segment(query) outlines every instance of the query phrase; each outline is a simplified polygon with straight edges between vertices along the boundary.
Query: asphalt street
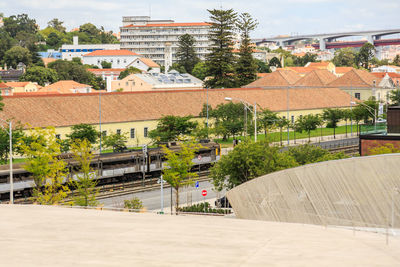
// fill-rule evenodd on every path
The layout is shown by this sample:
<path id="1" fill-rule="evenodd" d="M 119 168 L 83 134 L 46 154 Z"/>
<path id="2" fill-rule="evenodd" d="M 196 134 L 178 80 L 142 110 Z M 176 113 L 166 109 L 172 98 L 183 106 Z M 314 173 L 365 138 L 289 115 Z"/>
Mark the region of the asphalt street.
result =
<path id="1" fill-rule="evenodd" d="M 148 210 L 161 210 L 161 197 L 160 188 L 160 189 L 143 192 L 126 195 L 105 199 L 98 201 L 106 207 L 113 207 L 122 208 L 124 205 L 124 200 L 129 199 L 136 197 L 140 199 L 143 203 L 144 207 Z M 184 205 L 190 205 L 200 201 L 209 200 L 224 196 L 225 192 L 224 190 L 218 194 L 213 190 L 213 185 L 207 181 L 199 182 L 199 188 L 191 187 L 193 186 L 180 188 L 180 203 Z M 170 211 L 171 195 L 171 188 L 169 187 L 163 189 L 164 201 L 164 211 Z M 204 198 L 201 193 L 203 189 L 207 190 L 207 196 Z M 175 202 L 175 192 L 173 192 L 173 202 Z"/>

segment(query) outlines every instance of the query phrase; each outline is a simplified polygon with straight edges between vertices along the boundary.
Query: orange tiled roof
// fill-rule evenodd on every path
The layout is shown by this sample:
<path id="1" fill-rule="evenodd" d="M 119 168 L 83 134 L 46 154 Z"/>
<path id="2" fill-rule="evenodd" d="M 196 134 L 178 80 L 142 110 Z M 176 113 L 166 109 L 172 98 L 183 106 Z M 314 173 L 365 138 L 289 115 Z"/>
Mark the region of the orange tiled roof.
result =
<path id="1" fill-rule="evenodd" d="M 364 70 L 357 69 L 353 69 L 343 75 L 327 85 L 334 87 L 372 87 L 374 84 L 374 80 L 377 86 L 378 85 L 381 79 L 376 77 L 370 73 Z"/>
<path id="2" fill-rule="evenodd" d="M 322 67 L 326 67 L 328 66 L 330 62 L 323 61 L 321 62 L 310 62 L 305 66 L 310 67 L 318 67 L 316 68 Z"/>
<path id="3" fill-rule="evenodd" d="M 102 94 L 102 122 L 107 123 L 152 120 L 158 119 L 165 115 L 185 116 L 189 115 L 198 116 L 207 100 L 207 90 L 196 90 L 165 91 L 153 92 L 127 92 Z M 58 127 L 75 125 L 81 123 L 98 124 L 98 109 L 99 93 L 94 93 L 82 94 L 38 95 L 4 97 L 4 109 L 0 114 L 0 118 L 13 118 L 23 124 L 29 123 L 33 127 L 53 126 Z M 208 90 L 210 106 L 214 107 L 222 103 L 226 103 L 225 97 L 239 98 L 251 103 L 256 103 L 262 108 L 268 108 L 273 111 L 285 111 L 287 107 L 287 90 L 273 88 L 269 89 L 255 88 L 236 88 L 234 89 L 214 89 Z M 350 103 L 350 95 L 337 88 L 297 88 L 290 90 L 289 106 L 291 110 L 304 110 L 340 107 L 348 107 Z"/>
<path id="4" fill-rule="evenodd" d="M 335 73 L 342 74 L 346 73 L 354 68 L 350 67 L 335 67 Z"/>
<path id="5" fill-rule="evenodd" d="M 8 85 L 2 82 L 0 82 L 0 88 L 2 89 L 6 88 L 10 88 Z"/>
<path id="6" fill-rule="evenodd" d="M 61 93 L 57 91 L 48 91 L 50 92 L 44 91 L 39 91 L 35 92 L 17 92 L 12 94 L 15 96 L 24 96 L 41 95 L 60 95 Z"/>
<path id="7" fill-rule="evenodd" d="M 294 71 L 298 73 L 303 74 L 309 73 L 319 68 L 311 67 L 285 67 L 287 68 L 283 68 L 285 69 Z"/>
<path id="8" fill-rule="evenodd" d="M 131 56 L 138 55 L 137 53 L 127 50 L 97 50 L 90 53 L 83 55 L 84 57 L 93 56 Z"/>
<path id="9" fill-rule="evenodd" d="M 294 56 L 301 57 L 305 56 L 307 54 L 305 52 L 301 52 L 299 53 L 293 53 Z"/>
<path id="10" fill-rule="evenodd" d="M 257 77 L 260 78 L 264 77 L 268 75 L 268 73 L 257 73 Z"/>
<path id="11" fill-rule="evenodd" d="M 389 77 L 394 78 L 400 78 L 400 74 L 391 72 L 372 72 L 370 73 L 376 77 L 381 78 L 385 77 L 386 73 Z"/>
<path id="12" fill-rule="evenodd" d="M 173 23 L 155 24 L 137 25 L 130 25 L 124 26 L 124 28 L 135 27 L 177 27 L 202 26 L 211 26 L 211 24 L 203 22 L 195 22 L 193 23 Z"/>
<path id="13" fill-rule="evenodd" d="M 149 67 L 154 68 L 159 68 L 160 66 L 152 60 L 151 59 L 142 57 L 143 58 L 138 59 L 140 60 Z"/>
<path id="14" fill-rule="evenodd" d="M 7 82 L 6 85 L 12 87 L 24 87 L 30 83 L 31 82 Z"/>
<path id="15" fill-rule="evenodd" d="M 71 93 L 73 89 L 91 88 L 91 86 L 89 85 L 79 83 L 72 80 L 62 80 L 64 81 L 59 81 L 48 86 L 42 88 L 37 92 L 58 92 L 66 94 Z"/>
<path id="16" fill-rule="evenodd" d="M 279 87 L 292 85 L 296 82 L 301 78 L 296 72 L 289 70 L 283 70 L 281 69 L 274 72 L 268 74 L 264 77 L 257 80 L 243 87 L 249 88 L 254 87 Z"/>
<path id="17" fill-rule="evenodd" d="M 312 71 L 302 78 L 295 83 L 296 86 L 306 86 L 319 87 L 323 87 L 325 86 L 336 79 L 337 79 L 337 77 L 326 69 L 318 69 Z"/>
<path id="18" fill-rule="evenodd" d="M 42 58 L 43 61 L 46 67 L 49 63 L 56 61 L 58 59 L 52 58 Z"/>

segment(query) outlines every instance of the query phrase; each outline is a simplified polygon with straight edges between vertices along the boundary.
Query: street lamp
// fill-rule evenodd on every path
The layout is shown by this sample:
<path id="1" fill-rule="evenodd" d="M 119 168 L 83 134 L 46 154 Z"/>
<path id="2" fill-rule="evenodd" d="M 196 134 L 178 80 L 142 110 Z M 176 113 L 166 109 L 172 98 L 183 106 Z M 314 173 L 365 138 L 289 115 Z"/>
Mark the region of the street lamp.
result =
<path id="1" fill-rule="evenodd" d="M 374 118 L 374 130 L 376 133 L 376 122 L 377 124 L 376 110 L 375 108 L 371 108 L 371 107 L 361 102 L 358 103 L 354 102 L 350 102 L 350 104 L 355 105 L 355 104 L 359 104 L 365 106 L 369 112 Z M 373 109 L 373 113 L 372 111 Z"/>
<path id="2" fill-rule="evenodd" d="M 254 141 L 257 142 L 257 105 L 255 101 L 254 106 Z M 241 102 L 245 107 L 247 109 L 251 112 L 250 106 L 252 106 L 251 104 L 247 102 L 242 99 L 233 97 L 225 97 L 225 100 L 228 101 L 237 100 Z M 247 121 L 247 117 L 246 115 L 246 119 Z"/>
<path id="3" fill-rule="evenodd" d="M 9 163 L 10 169 L 10 204 L 12 204 L 14 203 L 13 190 L 14 192 L 13 179 L 13 162 L 12 143 L 12 122 L 10 119 L 8 123 L 9 125 L 9 155 L 10 165 Z M 2 122 L 7 123 L 7 121 L 0 119 Z M 6 130 L 4 126 L 0 126 L 5 130 Z"/>

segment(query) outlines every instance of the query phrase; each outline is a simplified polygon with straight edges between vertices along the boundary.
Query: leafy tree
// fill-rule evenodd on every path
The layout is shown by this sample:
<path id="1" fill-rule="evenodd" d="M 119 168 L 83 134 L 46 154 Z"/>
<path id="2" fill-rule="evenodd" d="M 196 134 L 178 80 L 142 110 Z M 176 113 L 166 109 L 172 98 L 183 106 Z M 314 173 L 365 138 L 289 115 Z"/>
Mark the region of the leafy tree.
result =
<path id="1" fill-rule="evenodd" d="M 77 179 L 70 182 L 71 186 L 75 189 L 77 194 L 74 195 L 73 200 L 74 205 L 83 206 L 96 206 L 98 203 L 96 197 L 99 191 L 96 187 L 97 183 L 96 178 L 96 174 L 90 165 L 91 161 L 94 156 L 91 150 L 91 143 L 87 139 L 81 140 L 77 139 L 76 141 L 71 144 L 71 151 L 73 154 L 75 159 L 78 163 L 80 167 L 77 173 L 76 172 Z"/>
<path id="2" fill-rule="evenodd" d="M 194 164 L 192 160 L 195 156 L 195 154 L 201 147 L 200 145 L 190 142 L 188 143 L 182 143 L 180 150 L 176 152 L 171 150 L 164 146 L 162 151 L 165 153 L 166 163 L 166 168 L 163 169 L 163 179 L 171 185 L 175 190 L 176 195 L 175 208 L 177 212 L 179 205 L 179 190 L 181 186 L 193 184 L 193 179 L 198 177 L 197 173 L 191 171 Z"/>
<path id="3" fill-rule="evenodd" d="M 178 63 L 173 63 L 172 66 L 169 67 L 168 72 L 173 71 L 171 70 L 175 70 L 179 72 L 180 73 L 187 73 L 187 72 L 184 66 Z"/>
<path id="4" fill-rule="evenodd" d="M 48 22 L 48 26 L 55 29 L 56 30 L 60 32 L 65 32 L 66 30 L 67 29 L 63 26 L 64 22 L 59 20 L 58 18 L 56 18 L 52 19 L 52 20 Z"/>
<path id="5" fill-rule="evenodd" d="M 134 67 L 130 67 L 121 72 L 118 78 L 120 80 L 121 80 L 128 76 L 132 74 L 141 73 L 143 72 L 141 70 Z"/>
<path id="6" fill-rule="evenodd" d="M 170 115 L 166 115 L 161 118 L 158 122 L 156 129 L 150 131 L 148 136 L 156 142 L 165 142 L 177 140 L 179 138 L 190 134 L 197 126 L 197 122 L 191 121 L 192 117 L 190 116 L 182 117 Z"/>
<path id="7" fill-rule="evenodd" d="M 73 62 L 79 65 L 83 65 L 82 60 L 81 62 L 81 58 L 77 57 L 73 57 L 75 58 L 72 58 L 72 62 Z"/>
<path id="8" fill-rule="evenodd" d="M 280 170 L 297 166 L 296 160 L 287 153 L 281 153 L 279 147 L 271 146 L 265 141 L 256 142 L 250 141 L 246 141 L 238 144 L 229 154 L 222 156 L 220 160 L 212 167 L 210 177 L 213 179 L 212 182 L 216 190 L 220 191 L 225 188 L 230 189 L 254 178 L 273 172 Z"/>
<path id="9" fill-rule="evenodd" d="M 50 48 L 57 49 L 62 45 L 62 39 L 61 37 L 56 34 L 58 33 L 53 32 L 52 33 L 51 32 L 46 40 L 46 43 Z"/>
<path id="10" fill-rule="evenodd" d="M 5 164 L 6 164 L 9 157 L 10 146 L 10 142 L 9 129 L 1 127 L 0 128 L 0 163 Z M 19 147 L 14 145 L 18 143 L 18 140 L 24 136 L 23 130 L 21 125 L 16 125 L 12 131 L 12 140 L 13 148 L 12 146 L 13 153 L 15 152 L 19 152 L 18 148 Z"/>
<path id="11" fill-rule="evenodd" d="M 100 34 L 100 30 L 94 25 L 91 23 L 85 23 L 79 27 L 79 31 L 83 33 L 87 33 L 88 35 L 95 36 Z"/>
<path id="12" fill-rule="evenodd" d="M 277 113 L 273 112 L 272 111 L 268 109 L 264 109 L 259 115 L 259 118 L 256 120 L 258 121 L 260 126 L 262 126 L 264 130 L 265 138 L 267 141 L 267 137 L 268 129 L 272 129 L 275 125 L 278 120 L 278 116 Z"/>
<path id="13" fill-rule="evenodd" d="M 18 79 L 21 81 L 26 81 L 37 82 L 39 85 L 44 86 L 47 84 L 50 84 L 55 82 L 58 81 L 58 76 L 56 71 L 52 69 L 45 68 L 45 67 L 36 66 L 34 67 L 28 68 L 24 74 Z"/>
<path id="14" fill-rule="evenodd" d="M 396 55 L 394 59 L 393 60 L 393 65 L 400 66 L 400 55 Z"/>
<path id="15" fill-rule="evenodd" d="M 4 57 L 4 62 L 8 65 L 6 66 L 12 67 L 15 69 L 20 62 L 21 62 L 28 66 L 32 63 L 32 58 L 31 54 L 29 50 L 20 46 L 15 46 L 5 52 Z"/>
<path id="16" fill-rule="evenodd" d="M 366 116 L 366 112 L 365 108 L 360 105 L 356 105 L 352 110 L 352 119 L 355 120 L 357 127 L 357 134 L 359 131 L 358 132 L 359 127 L 359 122 Z"/>
<path id="17" fill-rule="evenodd" d="M 237 20 L 236 25 L 240 32 L 241 38 L 241 44 L 239 54 L 239 58 L 237 64 L 236 70 L 238 81 L 238 85 L 241 86 L 249 84 L 257 79 L 257 70 L 258 66 L 252 54 L 253 52 L 253 47 L 251 44 L 250 36 L 250 32 L 254 30 L 257 26 L 258 22 L 251 17 L 249 13 L 243 13 L 239 15 L 239 19 Z"/>
<path id="18" fill-rule="evenodd" d="M 201 80 L 204 80 L 207 76 L 208 71 L 207 68 L 207 64 L 205 62 L 199 61 L 194 67 L 191 74 L 197 78 Z"/>
<path id="19" fill-rule="evenodd" d="M 257 72 L 260 73 L 270 73 L 271 71 L 269 65 L 268 65 L 264 62 L 258 59 L 255 59 L 257 66 Z"/>
<path id="20" fill-rule="evenodd" d="M 298 146 L 290 147 L 288 151 L 289 155 L 291 155 L 299 165 L 303 165 L 312 163 L 325 161 L 330 160 L 340 159 L 347 158 L 347 156 L 343 153 L 336 153 L 332 154 L 327 150 L 317 146 L 306 144 L 307 145 L 302 145 Z"/>
<path id="21" fill-rule="evenodd" d="M 87 140 L 92 144 L 96 143 L 99 136 L 98 132 L 93 125 L 85 124 L 79 124 L 71 127 L 71 133 L 66 136 L 71 140 L 70 144 L 74 142 L 78 139 L 82 141 L 86 139 Z"/>
<path id="22" fill-rule="evenodd" d="M 390 91 L 389 96 L 391 103 L 391 105 L 395 106 L 399 106 L 400 104 L 400 89 L 398 89 Z"/>
<path id="23" fill-rule="evenodd" d="M 207 56 L 206 66 L 207 74 L 211 78 L 205 81 L 205 86 L 209 88 L 230 88 L 236 86 L 235 76 L 233 75 L 235 67 L 235 59 L 233 55 L 233 42 L 235 27 L 237 16 L 233 9 L 223 10 L 212 9 L 214 10 L 207 10 L 210 14 L 211 25 L 209 33 L 209 40 L 211 43 L 210 52 Z"/>
<path id="24" fill-rule="evenodd" d="M 176 54 L 176 56 L 178 60 L 178 64 L 184 67 L 184 68 L 188 73 L 192 73 L 192 71 L 195 66 L 199 61 L 199 59 L 196 54 L 194 45 L 196 40 L 195 39 L 192 35 L 188 34 L 183 34 L 185 35 L 181 35 L 178 39 L 178 46 Z"/>
<path id="25" fill-rule="evenodd" d="M 112 63 L 111 62 L 103 61 L 102 60 L 101 65 L 103 69 L 108 69 L 112 67 Z"/>
<path id="26" fill-rule="evenodd" d="M 339 120 L 343 119 L 343 111 L 339 109 L 324 109 L 323 112 L 323 117 L 326 122 L 327 120 L 327 127 L 329 128 L 333 128 L 334 130 L 334 140 L 335 138 L 335 129 L 337 128 Z"/>
<path id="27" fill-rule="evenodd" d="M 335 66 L 339 67 L 343 66 L 347 66 L 352 67 L 355 62 L 356 53 L 353 48 L 343 48 L 336 51 L 334 57 L 332 61 Z"/>
<path id="28" fill-rule="evenodd" d="M 278 120 L 276 122 L 277 127 L 279 127 L 280 131 L 280 143 L 281 147 L 283 145 L 282 140 L 283 129 L 284 127 L 288 127 L 288 126 L 290 123 L 290 121 L 283 117 L 278 117 Z"/>
<path id="29" fill-rule="evenodd" d="M 273 57 L 269 62 L 269 67 L 273 67 L 280 68 L 282 67 L 281 64 L 280 60 L 276 57 Z"/>
<path id="30" fill-rule="evenodd" d="M 113 149 L 113 151 L 115 151 L 119 152 L 124 150 L 125 148 L 126 150 L 126 146 L 128 139 L 127 133 L 123 133 L 119 134 L 117 133 L 113 133 L 115 134 L 110 134 L 108 135 L 103 137 L 102 144 L 105 149 Z"/>
<path id="31" fill-rule="evenodd" d="M 375 52 L 375 48 L 372 44 L 367 42 L 361 47 L 359 52 L 356 54 L 356 58 L 355 58 L 357 65 L 357 66 L 361 66 L 366 69 L 370 69 L 369 68 L 370 63 L 374 56 Z"/>
<path id="32" fill-rule="evenodd" d="M 349 109 L 344 109 L 346 110 L 342 110 L 342 118 L 345 122 L 346 124 L 345 126 L 346 138 L 348 134 L 347 130 L 347 126 L 348 120 L 351 120 L 353 116 L 353 112 Z"/>
<path id="33" fill-rule="evenodd" d="M 30 19 L 27 14 L 21 14 L 16 16 L 14 15 L 7 18 L 4 18 L 4 30 L 9 33 L 11 37 L 16 38 L 18 33 L 23 32 L 29 34 L 33 34 L 33 35 L 37 33 L 38 27 L 36 22 L 34 19 Z"/>
<path id="34" fill-rule="evenodd" d="M 48 205 L 59 203 L 66 197 L 69 191 L 68 187 L 62 182 L 67 175 L 66 162 L 57 158 L 57 156 L 61 153 L 61 149 L 56 137 L 55 136 L 56 132 L 54 127 L 49 127 L 44 129 L 40 128 L 32 129 L 29 130 L 29 139 L 22 138 L 18 144 L 24 155 L 28 159 L 23 168 L 32 174 L 35 185 L 33 193 L 35 201 L 41 204 Z"/>
<path id="35" fill-rule="evenodd" d="M 318 125 L 320 124 L 320 120 L 318 115 L 310 114 L 300 117 L 298 117 L 297 122 L 298 129 L 301 133 L 302 132 L 304 131 L 308 133 L 309 141 L 310 143 L 310 137 L 311 131 L 317 129 Z"/>
<path id="36" fill-rule="evenodd" d="M 8 51 L 10 49 L 16 44 L 16 40 L 11 37 L 9 33 L 4 30 L 5 29 L 0 28 L 0 62 L 3 62 L 4 56 L 7 50 Z"/>

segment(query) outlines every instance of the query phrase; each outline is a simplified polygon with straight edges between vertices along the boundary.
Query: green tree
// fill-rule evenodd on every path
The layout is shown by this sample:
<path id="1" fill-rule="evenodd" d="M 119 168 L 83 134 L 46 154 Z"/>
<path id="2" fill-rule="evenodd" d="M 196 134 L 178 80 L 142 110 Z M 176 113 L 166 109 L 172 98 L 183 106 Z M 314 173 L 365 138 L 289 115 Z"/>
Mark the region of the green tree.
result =
<path id="1" fill-rule="evenodd" d="M 260 73 L 270 73 L 271 71 L 269 65 L 262 61 L 258 59 L 255 59 L 257 66 L 257 72 Z"/>
<path id="2" fill-rule="evenodd" d="M 191 121 L 192 117 L 188 116 L 182 117 L 170 115 L 167 115 L 160 118 L 157 125 L 156 129 L 149 131 L 149 137 L 155 141 L 153 142 L 165 142 L 177 140 L 179 138 L 185 136 L 190 135 L 193 130 L 197 127 L 197 122 Z"/>
<path id="3" fill-rule="evenodd" d="M 77 161 L 80 167 L 76 174 L 77 179 L 70 181 L 71 186 L 76 190 L 73 197 L 73 201 L 74 205 L 83 206 L 96 206 L 98 203 L 96 197 L 99 191 L 96 187 L 97 185 L 96 174 L 90 165 L 92 160 L 94 156 L 91 150 L 91 144 L 87 139 L 81 140 L 77 139 L 71 145 L 71 152 L 73 153 L 75 161 Z"/>
<path id="4" fill-rule="evenodd" d="M 67 29 L 63 26 L 64 22 L 59 20 L 58 18 L 56 18 L 52 19 L 52 20 L 48 22 L 48 26 L 55 29 L 56 30 L 60 32 L 65 32 L 66 30 Z"/>
<path id="5" fill-rule="evenodd" d="M 335 138 L 335 131 L 338 126 L 338 122 L 343 119 L 343 111 L 340 109 L 324 109 L 323 111 L 323 115 L 322 115 L 325 121 L 327 121 L 327 127 L 329 128 L 333 128 L 334 132 L 334 140 Z"/>
<path id="6" fill-rule="evenodd" d="M 71 126 L 71 133 L 66 136 L 70 139 L 70 143 L 76 142 L 77 139 L 82 141 L 83 140 L 88 140 L 91 144 L 95 144 L 96 143 L 99 136 L 99 132 L 97 131 L 93 125 L 85 124 L 80 124 L 76 125 Z"/>
<path id="7" fill-rule="evenodd" d="M 45 67 L 36 66 L 34 67 L 28 68 L 24 74 L 18 79 L 21 81 L 26 81 L 37 82 L 39 85 L 44 86 L 47 84 L 50 84 L 55 82 L 58 81 L 58 76 L 56 71 L 52 69 L 45 68 Z"/>
<path id="8" fill-rule="evenodd" d="M 259 113 L 257 121 L 258 121 L 260 126 L 264 129 L 265 139 L 268 140 L 267 138 L 267 134 L 269 129 L 273 129 L 275 125 L 278 120 L 278 116 L 277 113 L 271 111 L 271 110 L 268 109 L 264 109 L 260 112 L 262 113 Z"/>
<path id="9" fill-rule="evenodd" d="M 188 34 L 183 34 L 185 35 L 181 35 L 178 39 L 178 46 L 176 54 L 176 56 L 178 60 L 178 64 L 184 67 L 184 68 L 188 73 L 192 73 L 192 71 L 195 66 L 199 61 L 199 59 L 196 54 L 195 49 L 195 39 L 192 35 Z"/>
<path id="10" fill-rule="evenodd" d="M 348 135 L 347 127 L 348 121 L 349 119 L 350 121 L 353 117 L 353 112 L 349 109 L 344 109 L 346 110 L 342 110 L 342 118 L 345 122 L 345 128 L 346 138 Z"/>
<path id="11" fill-rule="evenodd" d="M 391 103 L 391 105 L 395 106 L 399 106 L 400 104 L 400 89 L 398 89 L 390 91 L 389 96 Z"/>
<path id="12" fill-rule="evenodd" d="M 353 48 L 347 47 L 349 48 L 344 48 L 336 50 L 332 61 L 335 66 L 339 67 L 344 66 L 350 66 L 348 67 L 354 66 L 356 53 Z"/>
<path id="13" fill-rule="evenodd" d="M 112 63 L 111 62 L 103 61 L 102 60 L 101 65 L 103 69 L 108 69 L 112 67 Z"/>
<path id="14" fill-rule="evenodd" d="M 44 129 L 40 128 L 32 129 L 29 130 L 29 138 L 22 138 L 18 144 L 19 147 L 27 159 L 26 164 L 22 167 L 32 174 L 35 185 L 33 192 L 34 200 L 41 204 L 48 205 L 60 203 L 67 195 L 70 189 L 63 182 L 68 173 L 66 166 L 66 162 L 57 158 L 61 151 L 60 145 L 57 141 L 55 129 L 54 127 L 49 127 Z"/>
<path id="15" fill-rule="evenodd" d="M 212 167 L 210 176 L 216 190 L 220 191 L 225 188 L 230 189 L 254 178 L 273 172 L 280 170 L 297 166 L 297 164 L 294 159 L 287 153 L 281 153 L 278 146 L 270 146 L 268 142 L 262 141 L 254 143 L 253 141 L 246 141 L 238 144 L 229 154 L 222 156 L 220 160 Z"/>
<path id="16" fill-rule="evenodd" d="M 143 72 L 141 70 L 134 67 L 130 67 L 121 72 L 118 78 L 120 80 L 121 80 L 128 76 L 132 74 L 141 73 Z"/>
<path id="17" fill-rule="evenodd" d="M 62 45 L 62 39 L 57 33 L 53 32 L 51 32 L 46 40 L 46 43 L 50 48 L 57 49 Z"/>
<path id="18" fill-rule="evenodd" d="M 184 66 L 178 63 L 173 63 L 172 66 L 169 67 L 168 72 L 173 71 L 171 70 L 175 70 L 179 72 L 180 73 L 187 73 L 187 72 Z"/>
<path id="19" fill-rule="evenodd" d="M 14 15 L 7 18 L 4 18 L 4 30 L 9 33 L 11 37 L 16 38 L 18 33 L 22 32 L 27 34 L 31 34 L 33 35 L 37 33 L 38 27 L 36 22 L 34 19 L 30 19 L 27 14 L 21 14 L 19 15 Z"/>
<path id="20" fill-rule="evenodd" d="M 5 52 L 4 57 L 4 63 L 8 64 L 6 65 L 15 69 L 20 62 L 24 63 L 27 66 L 31 64 L 32 62 L 32 58 L 31 54 L 29 50 L 20 46 L 15 46 Z"/>
<path id="21" fill-rule="evenodd" d="M 312 163 L 325 161 L 338 159 L 349 158 L 343 153 L 336 153 L 332 154 L 327 150 L 317 146 L 306 144 L 307 145 L 302 145 L 298 146 L 290 147 L 288 151 L 289 155 L 291 155 L 299 165 L 303 165 Z"/>
<path id="22" fill-rule="evenodd" d="M 3 63 L 4 63 L 4 56 L 6 52 L 7 51 L 13 47 L 16 43 L 16 40 L 11 37 L 9 33 L 4 30 L 5 29 L 0 28 L 0 62 Z"/>
<path id="23" fill-rule="evenodd" d="M 297 122 L 296 121 L 298 127 L 297 127 L 300 132 L 302 132 L 304 131 L 308 133 L 309 141 L 310 143 L 310 139 L 311 131 L 312 131 L 316 129 L 320 123 L 320 120 L 318 115 L 310 114 L 300 117 L 298 117 Z"/>
<path id="24" fill-rule="evenodd" d="M 273 57 L 269 62 L 269 67 L 273 67 L 280 68 L 282 67 L 281 64 L 280 60 L 276 57 Z"/>
<path id="25" fill-rule="evenodd" d="M 6 164 L 9 157 L 10 145 L 10 143 L 9 128 L 6 128 L 0 127 L 0 163 L 5 164 Z M 13 153 L 18 152 L 19 152 L 18 148 L 19 147 L 14 144 L 17 144 L 20 138 L 24 136 L 23 130 L 21 125 L 17 124 L 12 130 L 12 140 L 13 148 L 12 146 Z"/>
<path id="26" fill-rule="evenodd" d="M 257 79 L 257 70 L 258 66 L 253 56 L 253 47 L 251 44 L 250 36 L 250 32 L 254 30 L 257 26 L 258 22 L 251 17 L 249 13 L 243 13 L 239 15 L 239 19 L 236 21 L 236 25 L 240 32 L 241 38 L 241 44 L 239 54 L 239 58 L 237 64 L 236 70 L 238 81 L 238 85 L 241 86 L 249 84 Z"/>
<path id="27" fill-rule="evenodd" d="M 199 61 L 194 67 L 191 74 L 197 78 L 203 81 L 207 76 L 207 74 L 208 72 L 206 63 L 202 61 Z"/>
<path id="28" fill-rule="evenodd" d="M 175 210 L 178 211 L 179 205 L 179 190 L 181 186 L 193 184 L 193 179 L 198 177 L 197 173 L 191 171 L 194 164 L 192 160 L 195 156 L 195 154 L 201 147 L 200 145 L 190 142 L 188 143 L 182 143 L 179 151 L 175 152 L 176 151 L 171 150 L 164 146 L 162 151 L 165 153 L 166 163 L 166 168 L 163 169 L 163 179 L 171 185 L 171 187 L 175 189 L 176 197 L 175 206 Z"/>
<path id="29" fill-rule="evenodd" d="M 87 34 L 92 36 L 96 36 L 100 34 L 100 29 L 99 29 L 94 25 L 91 23 L 85 23 L 79 27 L 79 31 L 83 33 L 87 33 Z"/>
<path id="30" fill-rule="evenodd" d="M 362 46 L 357 54 L 355 60 L 357 64 L 357 66 L 361 66 L 366 69 L 370 69 L 369 68 L 370 63 L 374 56 L 375 52 L 375 48 L 372 44 L 367 42 Z"/>
<path id="31" fill-rule="evenodd" d="M 284 127 L 288 127 L 288 126 L 290 123 L 290 121 L 283 117 L 278 117 L 278 120 L 276 122 L 277 127 L 279 127 L 280 131 L 280 145 L 282 146 L 283 144 L 282 139 L 283 129 Z"/>
<path id="32" fill-rule="evenodd" d="M 235 76 L 233 74 L 235 70 L 235 59 L 233 53 L 233 42 L 235 27 L 237 16 L 233 9 L 221 10 L 214 9 L 208 11 L 210 14 L 211 25 L 209 33 L 209 40 L 211 43 L 210 52 L 207 56 L 206 64 L 207 74 L 211 78 L 204 82 L 207 88 L 230 88 L 236 86 Z"/>
<path id="33" fill-rule="evenodd" d="M 127 133 L 122 133 L 120 134 L 116 133 L 112 133 L 108 135 L 103 137 L 102 144 L 105 149 L 113 149 L 113 151 L 120 152 L 126 149 L 126 145 L 128 141 L 128 138 Z"/>
<path id="34" fill-rule="evenodd" d="M 400 55 L 396 55 L 394 59 L 393 60 L 393 65 L 400 66 Z"/>

